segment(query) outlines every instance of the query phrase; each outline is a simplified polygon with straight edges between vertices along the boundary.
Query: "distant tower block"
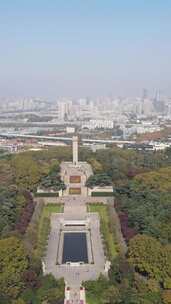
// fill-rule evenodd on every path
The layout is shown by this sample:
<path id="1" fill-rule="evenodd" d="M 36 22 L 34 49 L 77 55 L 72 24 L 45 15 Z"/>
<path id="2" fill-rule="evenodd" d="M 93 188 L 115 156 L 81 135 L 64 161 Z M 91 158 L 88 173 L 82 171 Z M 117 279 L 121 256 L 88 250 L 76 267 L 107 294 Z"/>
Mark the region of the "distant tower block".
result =
<path id="1" fill-rule="evenodd" d="M 78 164 L 78 137 L 77 136 L 73 136 L 72 140 L 73 150 L 73 163 L 76 167 Z"/>

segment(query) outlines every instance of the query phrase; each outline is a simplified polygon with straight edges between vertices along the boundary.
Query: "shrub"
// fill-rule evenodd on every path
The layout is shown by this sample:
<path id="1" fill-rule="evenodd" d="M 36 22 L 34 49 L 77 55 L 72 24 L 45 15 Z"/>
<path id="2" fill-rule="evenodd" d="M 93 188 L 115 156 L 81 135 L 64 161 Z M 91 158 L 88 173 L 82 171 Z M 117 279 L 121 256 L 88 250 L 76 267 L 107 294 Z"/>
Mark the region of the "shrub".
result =
<path id="1" fill-rule="evenodd" d="M 92 191 L 91 196 L 96 197 L 110 197 L 114 196 L 114 193 L 112 192 L 93 192 Z"/>
<path id="2" fill-rule="evenodd" d="M 16 229 L 19 233 L 23 234 L 25 233 L 32 216 L 34 211 L 35 205 L 35 204 L 31 195 L 29 192 L 25 192 L 24 195 L 26 199 L 27 202 L 20 216 L 16 225 Z"/>
<path id="3" fill-rule="evenodd" d="M 110 186 L 112 185 L 112 181 L 110 177 L 106 174 L 95 174 L 97 175 L 93 175 L 89 177 L 86 183 L 86 186 L 90 188 L 93 188 L 95 186 L 99 186 L 103 187 L 106 186 Z"/>
<path id="4" fill-rule="evenodd" d="M 57 192 L 43 192 L 39 193 L 35 193 L 35 197 L 43 197 L 41 198 L 46 197 L 58 197 L 59 195 L 59 193 Z"/>
<path id="5" fill-rule="evenodd" d="M 124 237 L 127 242 L 137 234 L 137 233 L 136 229 L 129 227 L 128 218 L 128 214 L 124 212 L 121 212 L 118 214 L 119 216 L 121 226 L 121 230 Z"/>

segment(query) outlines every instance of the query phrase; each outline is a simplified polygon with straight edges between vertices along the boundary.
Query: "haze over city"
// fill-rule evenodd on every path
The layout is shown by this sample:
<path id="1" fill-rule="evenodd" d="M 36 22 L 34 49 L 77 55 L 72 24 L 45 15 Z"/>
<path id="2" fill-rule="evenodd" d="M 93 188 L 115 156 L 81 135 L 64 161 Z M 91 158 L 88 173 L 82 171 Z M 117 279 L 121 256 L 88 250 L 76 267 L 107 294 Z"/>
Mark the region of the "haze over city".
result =
<path id="1" fill-rule="evenodd" d="M 137 1 L 133 0 L 123 1 L 78 1 L 74 0 L 68 1 L 36 1 L 6 0 L 0 2 L 0 18 L 1 22 L 0 31 L 1 50 L 0 63 L 0 97 L 11 97 L 38 96 L 52 100 L 60 96 L 77 97 L 110 95 L 119 96 L 140 96 L 143 88 L 147 88 L 152 96 L 158 88 L 167 96 L 171 95 L 171 80 L 170 76 L 171 66 L 170 56 L 171 48 L 171 20 L 170 16 L 171 10 L 171 1 Z"/>

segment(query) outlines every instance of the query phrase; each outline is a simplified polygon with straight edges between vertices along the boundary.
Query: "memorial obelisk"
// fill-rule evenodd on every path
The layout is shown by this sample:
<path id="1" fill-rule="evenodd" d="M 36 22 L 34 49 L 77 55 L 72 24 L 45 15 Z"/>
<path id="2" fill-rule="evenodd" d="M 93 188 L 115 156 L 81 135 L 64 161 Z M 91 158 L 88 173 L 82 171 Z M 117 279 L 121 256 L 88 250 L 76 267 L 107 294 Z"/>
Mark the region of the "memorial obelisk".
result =
<path id="1" fill-rule="evenodd" d="M 72 141 L 73 156 L 73 165 L 76 166 L 78 165 L 78 136 L 73 136 Z"/>

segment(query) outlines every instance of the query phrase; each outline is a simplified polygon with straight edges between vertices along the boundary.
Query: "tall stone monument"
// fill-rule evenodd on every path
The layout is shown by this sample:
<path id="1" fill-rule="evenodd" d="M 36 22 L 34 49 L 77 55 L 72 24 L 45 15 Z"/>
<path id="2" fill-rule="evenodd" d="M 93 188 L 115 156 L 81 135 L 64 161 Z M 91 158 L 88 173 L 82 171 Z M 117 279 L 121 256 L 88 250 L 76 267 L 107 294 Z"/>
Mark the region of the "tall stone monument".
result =
<path id="1" fill-rule="evenodd" d="M 78 136 L 73 136 L 72 141 L 73 155 L 73 165 L 76 166 L 78 165 Z"/>

